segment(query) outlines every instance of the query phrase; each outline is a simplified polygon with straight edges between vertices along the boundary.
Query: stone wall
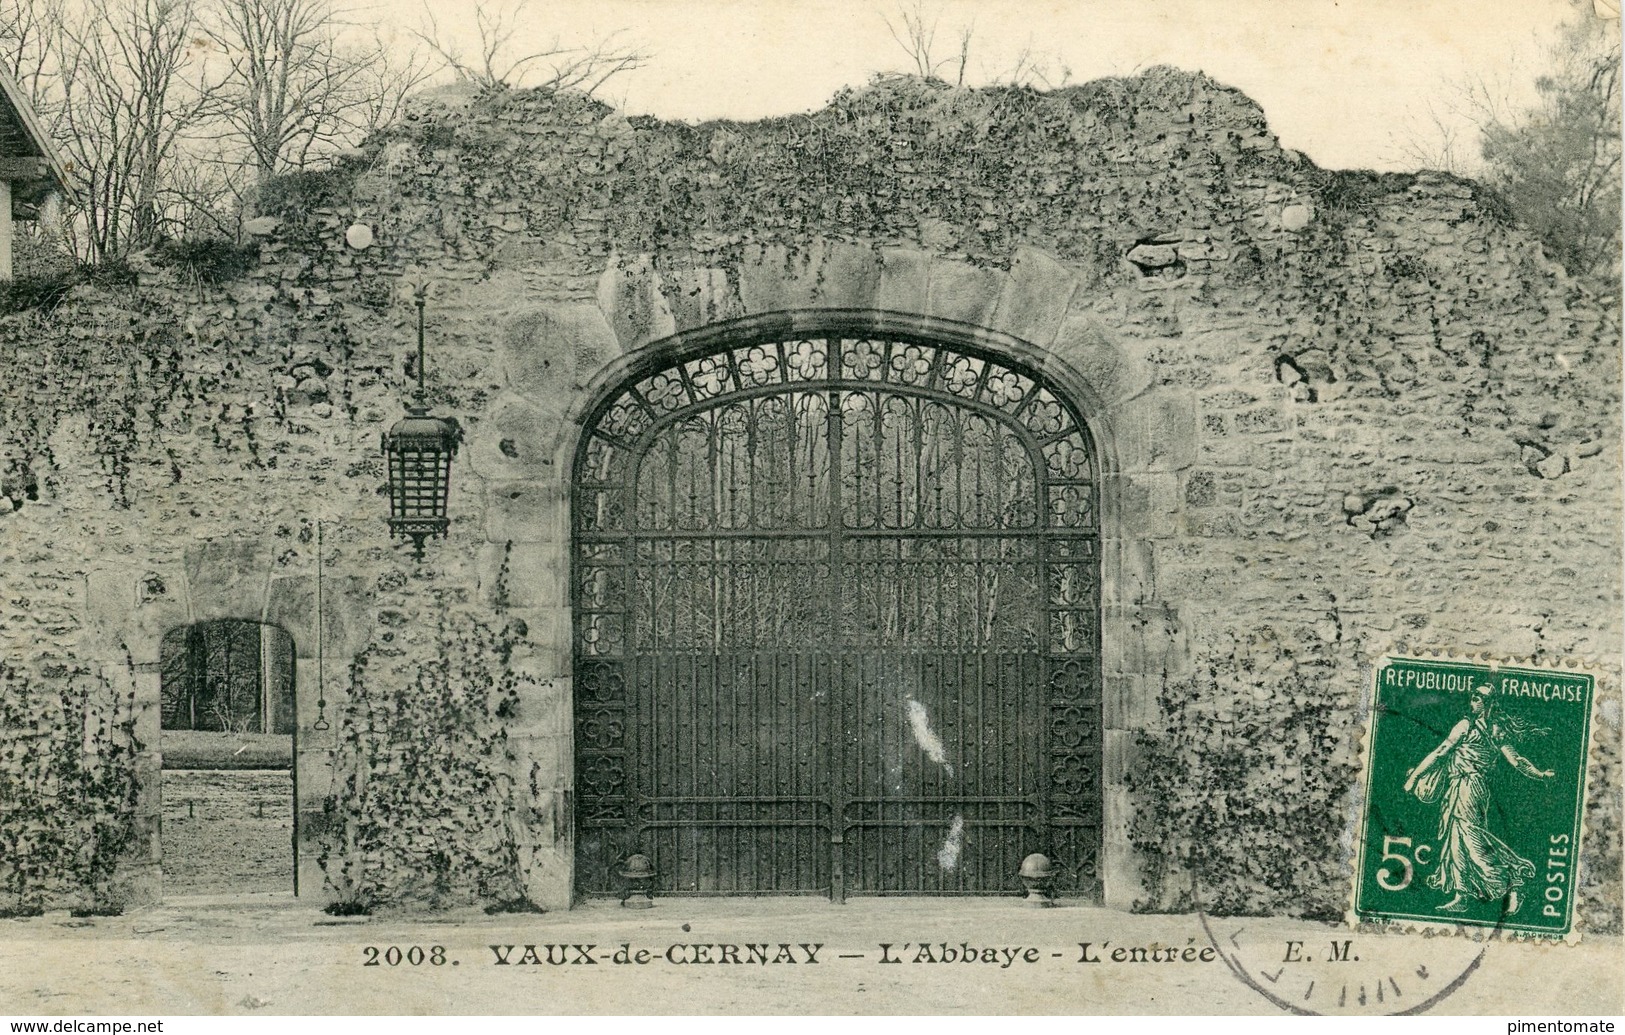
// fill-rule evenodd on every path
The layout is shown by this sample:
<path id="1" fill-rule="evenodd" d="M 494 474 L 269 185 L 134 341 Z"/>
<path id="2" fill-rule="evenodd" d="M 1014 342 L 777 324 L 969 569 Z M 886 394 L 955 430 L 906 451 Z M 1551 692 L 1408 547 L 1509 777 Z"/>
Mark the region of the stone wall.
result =
<path id="1" fill-rule="evenodd" d="M 311 731 L 320 697 L 330 718 L 344 709 L 349 661 L 370 648 L 374 672 L 409 680 L 433 639 L 411 634 L 452 612 L 524 629 L 522 646 L 505 659 L 521 691 L 506 732 L 525 797 L 518 829 L 529 896 L 551 909 L 569 904 L 572 760 L 568 486 L 581 419 L 633 370 L 719 330 L 938 329 L 1041 370 L 1080 404 L 1101 453 L 1107 904 L 1164 905 L 1143 879 L 1131 771 L 1171 714 L 1158 695 L 1202 665 L 1246 672 L 1259 687 L 1290 678 L 1307 659 L 1328 659 L 1326 767 L 1352 767 L 1371 658 L 1398 647 L 1593 660 L 1618 676 L 1620 466 L 1618 300 L 1587 297 L 1478 185 L 1448 176 L 1326 172 L 1277 144 L 1250 100 L 1201 76 L 1159 69 L 1055 92 L 952 89 L 904 79 L 837 96 L 824 111 L 750 124 L 679 125 L 628 117 L 571 95 L 440 93 L 333 170 L 283 180 L 249 228 L 259 263 L 234 277 L 195 257 L 145 263 L 135 287 L 81 288 L 54 312 L 16 314 L 0 322 L 0 655 L 21 660 L 135 657 L 149 727 L 156 721 L 158 642 L 169 627 L 212 618 L 254 618 L 286 628 L 298 647 L 301 819 L 307 838 L 321 838 L 337 734 Z M 469 431 L 454 473 L 451 532 L 420 567 L 385 536 L 378 441 L 414 372 L 413 312 L 401 285 L 429 277 L 429 401 Z M 1310 833 L 1295 852 L 1346 853 L 1346 795 L 1291 801 Z M 1618 836 L 1588 848 L 1588 922 L 1618 925 Z M 1590 829 L 1618 832 L 1618 751 L 1599 751 Z M 157 794 L 140 805 L 148 837 L 146 894 L 157 894 Z M 1598 706 L 1598 741 L 1619 742 L 1617 688 Z M 315 608 L 317 522 L 321 523 L 323 625 Z M 371 231 L 370 247 L 345 242 L 354 224 Z M 1260 910 L 1308 908 L 1258 899 Z"/>

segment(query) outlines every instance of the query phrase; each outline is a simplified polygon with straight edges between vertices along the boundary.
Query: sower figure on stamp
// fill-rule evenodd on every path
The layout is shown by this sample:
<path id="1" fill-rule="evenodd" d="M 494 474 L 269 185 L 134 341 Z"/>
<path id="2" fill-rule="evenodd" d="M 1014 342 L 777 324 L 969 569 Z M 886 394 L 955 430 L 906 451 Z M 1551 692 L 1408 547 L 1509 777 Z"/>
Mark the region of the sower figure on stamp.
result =
<path id="1" fill-rule="evenodd" d="M 1428 885 L 1453 896 L 1437 908 L 1442 911 L 1465 912 L 1464 894 L 1486 902 L 1510 895 L 1508 910 L 1514 913 L 1520 905 L 1518 888 L 1535 877 L 1535 866 L 1488 830 L 1489 777 L 1498 756 L 1530 779 L 1550 779 L 1555 772 L 1538 768 L 1514 748 L 1511 741 L 1548 732 L 1517 717 L 1503 715 L 1493 701 L 1490 685 L 1479 685 L 1470 696 L 1470 714 L 1456 723 L 1446 738 L 1409 772 L 1403 788 L 1425 802 L 1438 800 L 1441 781 L 1445 784 L 1440 820 L 1437 868 L 1428 878 Z"/>

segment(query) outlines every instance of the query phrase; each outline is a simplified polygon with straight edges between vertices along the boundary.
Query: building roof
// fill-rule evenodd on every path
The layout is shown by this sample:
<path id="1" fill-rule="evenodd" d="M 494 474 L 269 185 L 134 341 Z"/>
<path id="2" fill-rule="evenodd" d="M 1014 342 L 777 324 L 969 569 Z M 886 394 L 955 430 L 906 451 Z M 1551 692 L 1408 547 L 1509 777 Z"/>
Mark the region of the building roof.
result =
<path id="1" fill-rule="evenodd" d="M 36 203 L 53 189 L 65 194 L 71 192 L 65 165 L 19 84 L 4 70 L 0 68 L 0 174 L 13 181 L 14 196 L 26 203 Z M 6 167 L 17 160 L 27 169 L 22 176 Z"/>

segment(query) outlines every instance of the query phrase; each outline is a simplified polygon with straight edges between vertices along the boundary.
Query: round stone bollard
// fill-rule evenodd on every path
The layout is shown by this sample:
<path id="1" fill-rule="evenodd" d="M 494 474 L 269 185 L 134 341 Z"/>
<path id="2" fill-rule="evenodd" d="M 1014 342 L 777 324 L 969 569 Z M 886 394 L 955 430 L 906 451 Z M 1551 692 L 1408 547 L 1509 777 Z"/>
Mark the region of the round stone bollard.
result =
<path id="1" fill-rule="evenodd" d="M 622 907 L 641 909 L 652 908 L 654 904 L 652 900 L 652 883 L 656 873 L 649 858 L 641 854 L 634 854 L 627 858 L 620 875 L 627 883 L 627 889 L 620 903 Z"/>
<path id="2" fill-rule="evenodd" d="M 1029 854 L 1022 862 L 1019 871 L 1020 879 L 1028 891 L 1024 900 L 1030 907 L 1049 908 L 1055 905 L 1051 887 L 1054 870 L 1048 857 L 1040 853 Z"/>

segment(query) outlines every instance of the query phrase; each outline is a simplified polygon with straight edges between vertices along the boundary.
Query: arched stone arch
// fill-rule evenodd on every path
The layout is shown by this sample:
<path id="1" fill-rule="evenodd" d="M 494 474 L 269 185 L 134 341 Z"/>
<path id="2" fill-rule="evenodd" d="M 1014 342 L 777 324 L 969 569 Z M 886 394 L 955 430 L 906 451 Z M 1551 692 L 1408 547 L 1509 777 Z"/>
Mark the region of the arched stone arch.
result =
<path id="1" fill-rule="evenodd" d="M 862 893 L 993 893 L 1014 889 L 1020 860 L 1034 850 L 1057 858 L 1068 892 L 1095 894 L 1101 829 L 1097 449 L 1075 402 L 1037 367 L 1047 358 L 1005 334 L 882 313 L 837 310 L 739 319 L 678 335 L 643 354 L 592 412 L 573 468 L 578 884 L 584 894 L 613 894 L 626 856 L 646 851 L 661 859 L 663 890 Z"/>
<path id="2" fill-rule="evenodd" d="M 1185 389 L 1151 388 L 1152 376 L 1143 341 L 1132 348 L 1094 308 L 1092 287 L 1039 248 L 1018 247 L 1007 268 L 990 267 L 920 251 L 818 239 L 794 249 L 778 246 L 752 247 L 733 265 L 693 266 L 647 257 L 611 258 L 593 299 L 526 306 L 506 324 L 502 357 L 506 384 L 470 440 L 469 463 L 485 484 L 487 555 L 506 557 L 512 603 L 526 612 L 543 668 L 565 700 L 532 732 L 559 746 L 569 741 L 571 599 L 567 566 L 570 476 L 583 422 L 597 401 L 634 373 L 746 330 L 846 329 L 859 334 L 940 333 L 1009 358 L 1043 374 L 1076 402 L 1096 445 L 1100 462 L 1101 642 L 1105 733 L 1105 822 L 1101 864 L 1105 904 L 1125 909 L 1141 896 L 1139 865 L 1126 831 L 1135 806 L 1124 777 L 1137 753 L 1136 738 L 1160 722 L 1155 697 L 1164 677 L 1183 675 L 1190 663 L 1183 618 L 1156 584 L 1159 544 L 1176 536 L 1183 473 L 1194 464 L 1197 438 L 1195 398 Z M 568 788 L 574 766 L 567 746 L 557 750 L 560 786 Z M 555 865 L 567 870 L 572 851 L 566 834 L 555 846 Z"/>

